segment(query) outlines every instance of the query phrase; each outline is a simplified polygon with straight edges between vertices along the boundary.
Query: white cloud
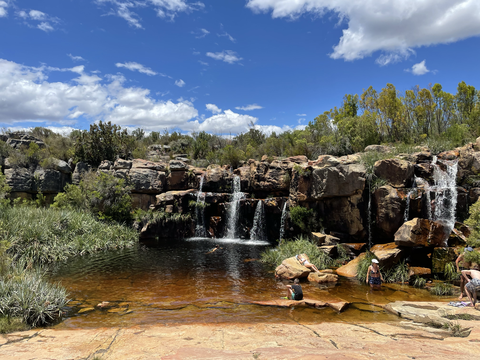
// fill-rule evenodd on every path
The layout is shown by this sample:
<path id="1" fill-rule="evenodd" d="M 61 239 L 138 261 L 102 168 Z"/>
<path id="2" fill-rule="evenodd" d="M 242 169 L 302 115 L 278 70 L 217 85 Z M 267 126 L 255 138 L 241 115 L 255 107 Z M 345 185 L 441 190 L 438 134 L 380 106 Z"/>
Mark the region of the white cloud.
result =
<path id="1" fill-rule="evenodd" d="M 176 86 L 181 87 L 185 86 L 185 82 L 181 79 L 177 80 L 176 79 L 175 84 Z"/>
<path id="2" fill-rule="evenodd" d="M 52 126 L 66 125 L 71 126 L 78 122 L 79 117 L 88 121 L 97 120 L 109 121 L 122 126 L 133 126 L 158 131 L 173 127 L 186 128 L 192 127 L 190 120 L 195 118 L 199 115 L 191 102 L 184 100 L 176 102 L 155 100 L 151 97 L 148 89 L 137 87 L 124 87 L 126 80 L 122 75 L 109 75 L 102 78 L 86 73 L 83 66 L 79 66 L 68 69 L 57 69 L 44 66 L 38 68 L 29 67 L 6 60 L 0 59 L 0 118 L 6 125 L 13 125 L 20 122 L 46 122 Z M 59 71 L 70 72 L 75 74 L 70 82 L 48 82 L 48 75 L 49 71 Z"/>
<path id="3" fill-rule="evenodd" d="M 1 2 L 0 0 L 0 18 L 2 17 L 6 17 L 8 15 L 8 11 L 7 10 L 8 6 L 9 6 L 7 2 L 2 0 Z"/>
<path id="4" fill-rule="evenodd" d="M 50 24 L 49 22 L 42 22 L 36 26 L 36 27 L 45 32 L 53 31 L 54 29 Z"/>
<path id="5" fill-rule="evenodd" d="M 206 36 L 210 33 L 208 30 L 202 28 L 196 31 L 192 31 L 191 34 L 192 34 L 196 37 L 195 38 L 201 39 L 199 38 L 204 38 Z"/>
<path id="6" fill-rule="evenodd" d="M 284 132 L 296 130 L 304 130 L 305 126 L 304 125 L 300 125 L 293 128 L 287 125 L 285 125 L 282 127 L 277 126 L 273 125 L 255 125 L 254 128 L 261 131 L 268 136 L 270 136 L 274 131 L 276 134 L 280 134 Z"/>
<path id="7" fill-rule="evenodd" d="M 230 64 L 234 64 L 234 63 L 242 60 L 242 58 L 239 58 L 235 52 L 231 50 L 223 50 L 225 51 L 215 53 L 209 52 L 206 53 L 206 56 L 208 56 L 216 60 L 220 60 L 226 62 Z"/>
<path id="8" fill-rule="evenodd" d="M 206 104 L 206 109 L 210 111 L 214 114 L 217 114 L 221 112 L 222 110 L 215 105 L 213 104 Z"/>
<path id="9" fill-rule="evenodd" d="M 236 43 L 236 39 L 231 36 L 231 35 L 226 32 L 221 33 L 223 34 L 217 34 L 218 37 L 227 37 L 231 42 Z"/>
<path id="10" fill-rule="evenodd" d="M 219 134 L 236 134 L 248 131 L 249 127 L 249 124 L 254 123 L 258 120 L 256 117 L 235 113 L 230 110 L 226 110 L 221 114 L 217 114 L 210 117 L 201 122 L 197 120 L 189 123 L 191 131 L 202 131 L 213 132 Z"/>
<path id="11" fill-rule="evenodd" d="M 251 104 L 246 106 L 240 107 L 235 107 L 235 109 L 239 110 L 248 111 L 260 109 L 264 108 L 263 107 L 256 104 Z"/>
<path id="12" fill-rule="evenodd" d="M 210 65 L 206 62 L 204 62 L 200 60 L 198 61 L 201 65 L 208 66 Z"/>
<path id="13" fill-rule="evenodd" d="M 74 62 L 77 61 L 85 61 L 85 59 L 83 57 L 79 56 L 75 56 L 71 54 L 67 54 L 67 56 L 71 58 Z"/>
<path id="14" fill-rule="evenodd" d="M 156 72 L 149 68 L 143 65 L 136 62 L 127 62 L 125 63 L 115 63 L 116 67 L 123 68 L 125 68 L 132 71 L 137 71 L 144 74 L 151 76 L 157 75 L 157 72 Z"/>
<path id="15" fill-rule="evenodd" d="M 306 114 L 295 114 L 300 117 L 304 117 L 308 115 Z"/>
<path id="16" fill-rule="evenodd" d="M 30 10 L 29 15 L 31 19 L 39 21 L 43 21 L 43 20 L 47 19 L 47 15 L 44 13 L 40 11 L 36 10 Z"/>
<path id="17" fill-rule="evenodd" d="M 421 62 L 413 65 L 411 69 L 406 69 L 406 71 L 410 72 L 415 75 L 423 75 L 431 71 L 427 69 L 426 64 L 426 60 L 424 60 Z"/>
<path id="18" fill-rule="evenodd" d="M 255 12 L 272 12 L 272 18 L 285 18 L 296 19 L 304 14 L 309 13 L 319 16 L 328 15 L 332 12 L 337 14 L 341 21 L 346 21 L 348 25 L 339 41 L 330 56 L 335 59 L 354 60 L 363 58 L 379 51 L 385 52 L 377 61 L 383 65 L 403 59 L 411 54 L 414 48 L 427 45 L 449 43 L 470 37 L 480 35 L 480 0 L 392 0 L 388 1 L 368 0 L 248 0 L 246 6 Z"/>
<path id="19" fill-rule="evenodd" d="M 120 17 L 127 21 L 129 25 L 138 28 L 142 28 L 140 16 L 131 9 L 147 7 L 151 8 L 155 11 L 158 17 L 167 18 L 173 21 L 176 15 L 183 12 L 188 13 L 197 10 L 203 9 L 206 6 L 200 2 L 195 2 L 191 3 L 184 0 L 106 0 L 94 0 L 97 4 L 110 5 L 112 9 L 105 15 L 111 15 Z"/>

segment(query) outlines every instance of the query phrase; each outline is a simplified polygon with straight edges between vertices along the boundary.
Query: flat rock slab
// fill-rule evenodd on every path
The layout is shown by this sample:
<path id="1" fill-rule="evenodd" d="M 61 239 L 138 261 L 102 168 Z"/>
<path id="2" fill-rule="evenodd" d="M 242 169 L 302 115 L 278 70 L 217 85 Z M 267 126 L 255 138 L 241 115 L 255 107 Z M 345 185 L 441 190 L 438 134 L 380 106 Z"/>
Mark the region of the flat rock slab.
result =
<path id="1" fill-rule="evenodd" d="M 277 300 L 255 301 L 250 302 L 250 303 L 258 305 L 266 306 L 287 307 L 301 306 L 310 307 L 320 308 L 329 307 L 339 312 L 343 311 L 348 307 L 349 303 L 344 301 L 332 302 L 326 302 L 318 300 L 309 299 L 305 299 L 297 301 L 295 300 L 279 299 Z"/>

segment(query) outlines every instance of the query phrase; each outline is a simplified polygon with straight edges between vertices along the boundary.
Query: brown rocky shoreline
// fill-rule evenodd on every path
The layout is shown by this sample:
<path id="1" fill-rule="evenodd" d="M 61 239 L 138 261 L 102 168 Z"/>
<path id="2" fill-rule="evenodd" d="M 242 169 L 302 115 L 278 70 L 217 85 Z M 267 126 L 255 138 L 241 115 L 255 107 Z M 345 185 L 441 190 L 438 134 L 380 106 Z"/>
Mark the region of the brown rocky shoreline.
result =
<path id="1" fill-rule="evenodd" d="M 2 335 L 0 339 L 0 356 L 1 360 L 46 359 L 274 359 L 456 359 L 476 359 L 480 351 L 480 311 L 472 308 L 457 308 L 448 306 L 446 302 L 395 302 L 384 306 L 390 311 L 396 312 L 403 319 L 394 323 L 364 322 L 359 323 L 329 322 L 312 324 L 292 322 L 241 324 L 208 324 L 141 326 L 118 328 L 104 328 L 71 330 L 39 329 Z M 461 337 L 453 336 L 455 329 L 460 331 Z"/>

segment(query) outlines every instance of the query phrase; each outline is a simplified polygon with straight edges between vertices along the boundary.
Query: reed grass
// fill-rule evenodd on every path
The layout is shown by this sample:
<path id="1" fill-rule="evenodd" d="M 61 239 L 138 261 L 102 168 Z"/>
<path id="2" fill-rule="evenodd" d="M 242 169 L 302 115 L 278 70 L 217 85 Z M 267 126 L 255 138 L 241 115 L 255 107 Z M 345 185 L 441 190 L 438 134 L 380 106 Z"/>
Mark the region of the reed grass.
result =
<path id="1" fill-rule="evenodd" d="M 415 276 L 415 278 L 413 280 L 412 285 L 417 288 L 424 288 L 426 283 L 426 279 L 419 276 Z"/>
<path id="2" fill-rule="evenodd" d="M 366 280 L 367 276 L 368 268 L 372 263 L 372 259 L 376 259 L 378 260 L 376 256 L 371 252 L 367 251 L 364 256 L 359 262 L 357 266 L 357 279 L 361 281 L 363 284 Z"/>
<path id="3" fill-rule="evenodd" d="M 436 283 L 431 289 L 430 287 L 430 292 L 434 294 L 434 295 L 443 296 L 449 296 L 453 294 L 453 287 L 452 285 L 447 283 L 443 283 L 439 282 L 440 283 Z"/>
<path id="4" fill-rule="evenodd" d="M 393 283 L 397 283 L 399 282 L 404 283 L 408 283 L 410 278 L 409 273 L 408 265 L 407 265 L 404 260 L 390 269 L 384 271 L 384 275 L 383 275 L 385 282 Z"/>
<path id="5" fill-rule="evenodd" d="M 271 267 L 277 267 L 286 259 L 294 256 L 298 254 L 306 254 L 309 258 L 311 263 L 315 265 L 320 270 L 328 268 L 333 265 L 333 259 L 318 248 L 318 246 L 306 238 L 300 236 L 292 241 L 281 241 L 277 247 L 267 250 L 261 254 L 261 262 Z"/>

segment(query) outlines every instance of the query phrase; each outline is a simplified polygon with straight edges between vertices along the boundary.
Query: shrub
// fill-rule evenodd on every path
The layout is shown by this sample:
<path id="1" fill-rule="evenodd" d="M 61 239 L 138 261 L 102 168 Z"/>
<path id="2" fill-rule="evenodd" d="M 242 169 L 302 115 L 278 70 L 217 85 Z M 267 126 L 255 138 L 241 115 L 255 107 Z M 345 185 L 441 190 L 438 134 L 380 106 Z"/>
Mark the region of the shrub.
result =
<path id="1" fill-rule="evenodd" d="M 408 283 L 409 279 L 409 272 L 408 265 L 404 262 L 406 261 L 402 261 L 395 266 L 390 269 L 383 271 L 385 272 L 384 277 L 385 282 L 395 283 L 398 282 L 404 283 Z"/>
<path id="2" fill-rule="evenodd" d="M 460 278 L 461 274 L 456 271 L 456 266 L 454 262 L 449 262 L 445 265 L 444 272 L 444 276 L 446 280 L 451 281 L 457 280 Z"/>
<path id="3" fill-rule="evenodd" d="M 299 237 L 293 241 L 283 241 L 275 248 L 267 250 L 261 254 L 261 261 L 271 267 L 276 267 L 281 264 L 284 259 L 292 257 L 298 254 L 306 254 L 310 258 L 310 262 L 317 266 L 318 269 L 325 269 L 333 265 L 333 260 L 324 252 L 318 248 L 318 246 L 307 239 L 302 237 Z"/>
<path id="4" fill-rule="evenodd" d="M 413 281 L 412 285 L 417 288 L 424 288 L 426 283 L 426 279 L 419 276 L 415 276 Z"/>
<path id="5" fill-rule="evenodd" d="M 471 232 L 467 240 L 467 245 L 474 247 L 480 247 L 480 198 L 476 203 L 471 206 L 469 210 L 469 218 L 464 223 L 471 228 Z"/>
<path id="6" fill-rule="evenodd" d="M 7 198 L 10 192 L 11 188 L 7 185 L 5 177 L 2 172 L 2 169 L 0 165 L 0 209 L 1 211 L 1 207 L 6 206 L 9 202 Z"/>
<path id="7" fill-rule="evenodd" d="M 453 287 L 451 284 L 445 283 L 443 283 L 439 282 L 441 283 L 436 283 L 430 290 L 434 295 L 443 296 L 448 296 L 453 294 Z"/>
<path id="8" fill-rule="evenodd" d="M 313 209 L 307 209 L 304 207 L 300 206 L 296 206 L 291 208 L 290 209 L 290 217 L 293 223 L 299 227 L 302 231 L 307 231 L 313 221 L 314 213 Z"/>

